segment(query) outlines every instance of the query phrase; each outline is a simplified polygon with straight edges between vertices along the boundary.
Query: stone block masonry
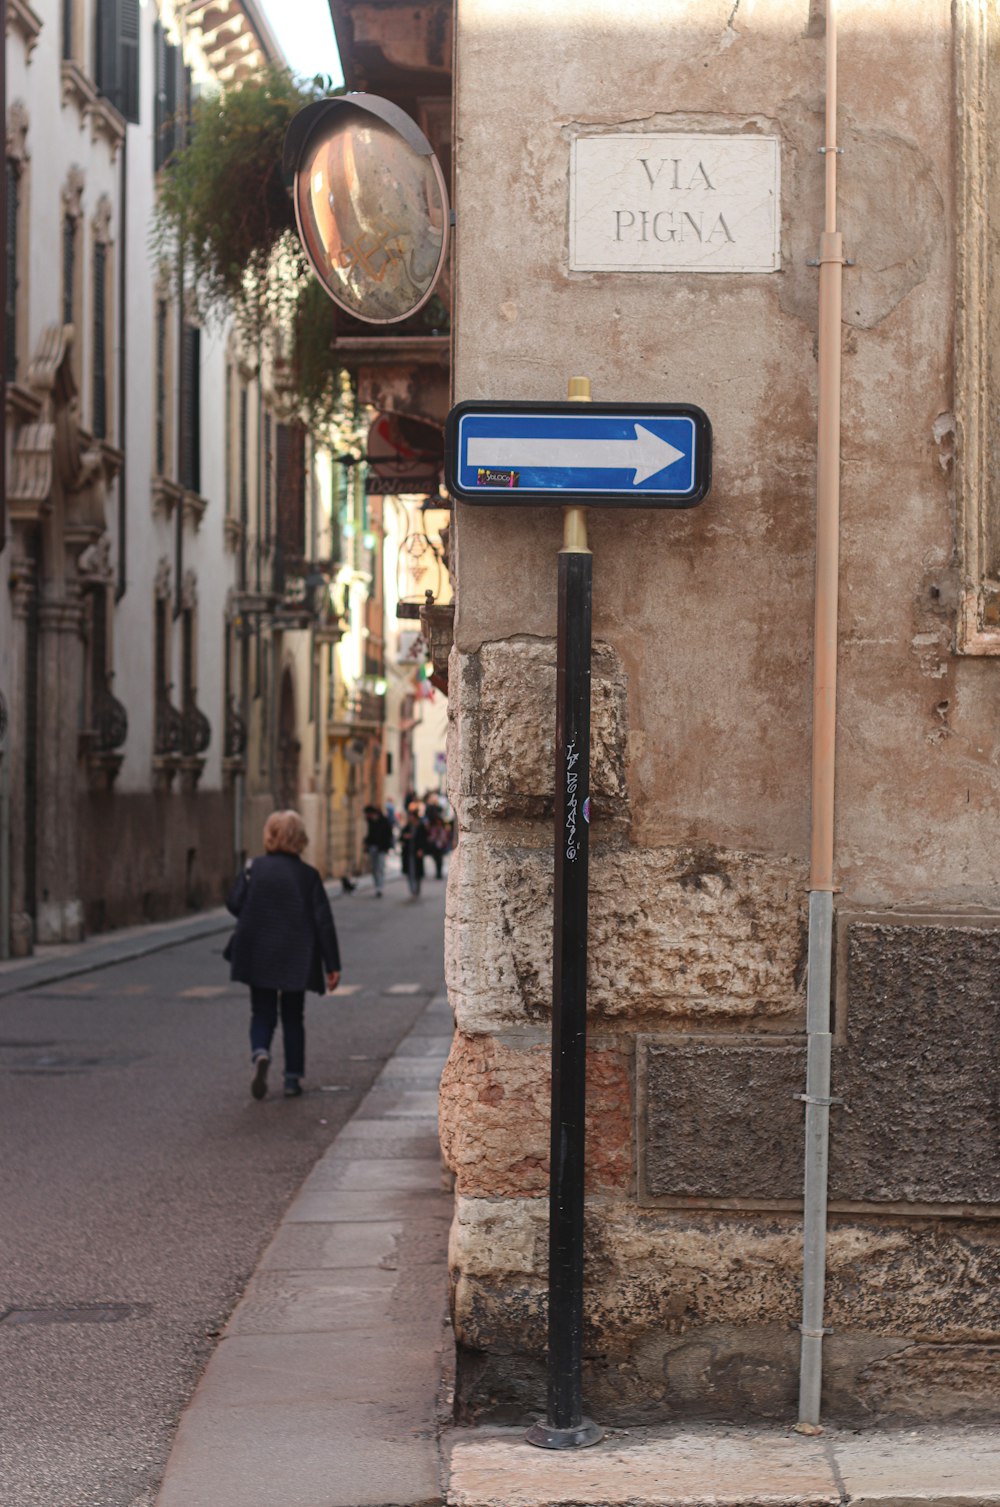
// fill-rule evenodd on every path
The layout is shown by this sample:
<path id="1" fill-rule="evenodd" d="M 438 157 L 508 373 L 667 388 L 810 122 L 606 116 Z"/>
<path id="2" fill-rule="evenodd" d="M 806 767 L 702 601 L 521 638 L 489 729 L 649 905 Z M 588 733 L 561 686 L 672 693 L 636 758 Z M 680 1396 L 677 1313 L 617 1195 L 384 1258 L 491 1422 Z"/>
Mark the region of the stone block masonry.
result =
<path id="1" fill-rule="evenodd" d="M 640 848 L 630 842 L 626 774 L 628 684 L 616 654 L 603 644 L 595 655 L 595 763 L 589 1008 L 586 1383 L 590 1407 L 608 1421 L 648 1422 L 673 1416 L 789 1416 L 795 1405 L 801 1254 L 800 1230 L 805 874 L 802 862 L 715 846 Z M 841 1418 L 977 1418 L 989 1410 L 1000 1354 L 1000 1253 L 995 1222 L 947 1216 L 996 1198 L 989 1059 L 995 1040 L 996 931 L 990 927 L 917 927 L 844 917 L 835 1091 L 848 1102 L 834 1119 L 830 1256 L 827 1403 Z M 447 963 L 457 1029 L 441 1088 L 440 1138 L 458 1190 L 450 1254 L 458 1360 L 457 1403 L 461 1417 L 515 1420 L 543 1406 L 548 1183 L 554 647 L 527 639 L 454 657 L 452 742 L 478 754 L 462 763 L 461 840 L 451 862 Z M 932 1038 L 949 1070 L 939 1082 L 921 1080 L 913 1064 Z"/>
<path id="2" fill-rule="evenodd" d="M 801 1291 L 805 919 L 809 881 L 819 252 L 824 220 L 825 29 L 822 4 L 623 0 L 595 21 L 570 0 L 551 0 L 518 26 L 492 0 L 457 0 L 454 399 L 560 400 L 572 375 L 588 375 L 598 401 L 694 402 L 710 417 L 714 436 L 712 493 L 686 513 L 590 510 L 594 600 L 585 1407 L 599 1421 L 795 1415 Z M 830 1232 L 823 1408 L 826 1419 L 980 1419 L 996 1412 L 1000 1217 L 998 979 L 1000 804 L 996 587 L 1000 514 L 987 434 L 998 321 L 1000 240 L 984 234 L 982 206 L 990 196 L 998 11 L 966 0 L 916 0 L 904 7 L 845 0 L 839 32 L 838 223 L 844 237 L 835 828 L 836 942 Z M 461 830 L 449 895 L 447 976 L 458 1029 L 442 1095 L 442 1132 L 460 1186 L 451 1260 L 463 1416 L 521 1420 L 544 1403 L 548 1026 L 550 1020 L 557 515 L 551 510 L 455 505 L 458 577 L 448 770 Z M 768 259 L 744 254 L 717 169 L 764 148 L 774 156 L 773 200 L 756 174 L 738 184 L 769 217 Z M 715 212 L 734 236 L 706 240 Z"/>

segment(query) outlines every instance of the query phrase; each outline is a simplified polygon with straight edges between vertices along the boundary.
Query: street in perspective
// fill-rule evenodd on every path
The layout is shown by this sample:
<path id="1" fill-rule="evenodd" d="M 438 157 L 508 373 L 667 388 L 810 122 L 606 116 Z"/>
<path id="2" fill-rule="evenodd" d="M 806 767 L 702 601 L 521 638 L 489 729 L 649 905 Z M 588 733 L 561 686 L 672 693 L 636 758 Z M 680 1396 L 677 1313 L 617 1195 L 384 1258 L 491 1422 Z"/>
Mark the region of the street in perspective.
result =
<path id="1" fill-rule="evenodd" d="M 4 0 L 0 439 L 0 1507 L 1000 1507 L 1000 363 L 1000 0 Z"/>
<path id="2" fill-rule="evenodd" d="M 251 1099 L 247 988 L 230 983 L 222 953 L 232 919 L 217 917 L 214 933 L 81 972 L 85 955 L 47 967 L 67 974 L 35 987 L 18 987 L 18 970 L 0 972 L 3 1144 L 19 1152 L 4 1158 L 0 1178 L 3 1317 L 0 1321 L 0 1385 L 5 1399 L 0 1498 L 11 1507 L 49 1507 L 55 1503 L 124 1507 L 154 1501 L 181 1410 L 294 1193 L 347 1125 L 404 1041 L 418 1069 L 428 1006 L 442 995 L 443 885 L 412 906 L 397 872 L 380 903 L 369 886 L 333 902 L 345 966 L 340 991 L 308 1002 L 306 1074 L 301 1097 L 285 1099 L 280 1078 L 262 1103 Z M 439 1331 L 445 1312 L 442 1270 L 447 1228 L 438 1208 L 439 1245 L 434 1315 Z M 431 1113 L 430 1132 L 416 1148 L 431 1160 L 430 1189 L 439 1193 L 442 1179 Z M 221 1502 L 225 1498 L 207 1487 L 179 1500 Z M 131 943 L 169 940 L 169 927 Z M 377 1179 L 380 1147 L 364 1142 L 372 1158 Z"/>

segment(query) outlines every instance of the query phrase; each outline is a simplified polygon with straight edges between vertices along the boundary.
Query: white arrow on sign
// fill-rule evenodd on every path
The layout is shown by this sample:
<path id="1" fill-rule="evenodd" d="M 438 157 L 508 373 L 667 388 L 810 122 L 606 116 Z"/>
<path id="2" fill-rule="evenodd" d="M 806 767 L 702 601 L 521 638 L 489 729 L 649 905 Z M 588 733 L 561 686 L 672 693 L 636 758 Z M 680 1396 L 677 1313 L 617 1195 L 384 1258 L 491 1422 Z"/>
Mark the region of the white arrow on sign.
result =
<path id="1" fill-rule="evenodd" d="M 634 469 L 633 486 L 638 484 L 682 458 L 684 453 L 637 422 L 633 439 L 516 438 L 507 436 L 486 436 L 470 437 L 467 446 L 467 464 L 474 467 L 505 468 Z"/>

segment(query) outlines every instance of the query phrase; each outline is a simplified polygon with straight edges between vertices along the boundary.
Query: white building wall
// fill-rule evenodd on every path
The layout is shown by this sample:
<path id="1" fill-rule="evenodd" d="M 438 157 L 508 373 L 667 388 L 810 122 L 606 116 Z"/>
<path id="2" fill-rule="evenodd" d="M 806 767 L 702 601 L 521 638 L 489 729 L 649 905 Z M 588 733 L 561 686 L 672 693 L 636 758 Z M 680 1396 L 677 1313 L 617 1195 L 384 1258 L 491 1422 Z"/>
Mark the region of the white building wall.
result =
<path id="1" fill-rule="evenodd" d="M 94 81 L 95 0 L 78 4 L 75 68 L 62 63 L 61 0 L 35 0 L 41 27 L 30 51 L 17 21 L 6 37 L 8 127 L 25 112 L 27 157 L 22 186 L 18 380 L 24 382 L 44 330 L 63 321 L 63 192 L 72 172 L 83 179 L 76 252 L 78 271 L 73 369 L 79 374 L 78 419 L 85 431 L 93 426 L 94 220 L 103 201 L 108 206 L 107 445 L 125 452 L 125 473 L 109 485 L 104 516 L 117 592 L 107 644 L 113 694 L 127 711 L 128 731 L 112 790 L 97 790 L 89 764 L 75 753 L 76 726 L 69 729 L 62 779 L 81 825 L 79 893 L 94 925 L 116 924 L 122 905 L 133 904 L 151 917 L 216 895 L 229 857 L 232 800 L 222 762 L 225 736 L 224 645 L 227 596 L 236 579 L 236 556 L 226 535 L 225 328 L 202 328 L 200 386 L 200 519 L 185 517 L 179 577 L 194 573 L 196 592 L 195 700 L 211 725 L 211 738 L 197 782 L 176 778 L 171 789 L 158 789 L 154 768 L 156 712 L 154 690 L 155 584 L 161 561 L 169 562 L 172 605 L 179 587 L 175 511 L 166 517 L 154 507 L 156 420 L 156 306 L 161 278 L 151 240 L 156 198 L 154 155 L 154 25 L 161 14 L 174 42 L 181 40 L 170 4 L 143 3 L 140 9 L 139 122 L 127 125 L 97 93 Z M 9 584 L 14 529 L 9 524 L 7 544 L 0 558 L 0 689 L 13 707 L 27 670 L 24 623 L 16 621 Z M 178 306 L 172 289 L 169 330 L 173 410 L 165 475 L 178 480 L 176 384 L 180 367 Z M 101 873 L 88 834 L 95 822 L 116 842 L 117 891 Z M 253 520 L 260 423 L 257 387 L 250 383 L 248 470 Z M 182 701 L 181 624 L 171 613 L 171 700 L 180 711 Z M 183 50 L 196 87 L 215 87 L 211 69 L 193 33 Z M 119 432 L 123 350 L 126 411 L 124 434 Z M 125 485 L 125 533 L 121 537 L 119 491 Z M 23 783 L 10 790 L 12 802 L 24 801 Z M 26 869 L 24 850 L 13 854 L 14 868 Z M 123 244 L 125 301 L 119 308 Z M 83 683 L 71 693 L 74 702 L 87 694 Z M 22 943 L 30 945 L 30 927 L 21 924 Z M 233 659 L 234 691 L 238 691 L 238 656 Z M 21 783 L 27 758 L 21 746 Z"/>

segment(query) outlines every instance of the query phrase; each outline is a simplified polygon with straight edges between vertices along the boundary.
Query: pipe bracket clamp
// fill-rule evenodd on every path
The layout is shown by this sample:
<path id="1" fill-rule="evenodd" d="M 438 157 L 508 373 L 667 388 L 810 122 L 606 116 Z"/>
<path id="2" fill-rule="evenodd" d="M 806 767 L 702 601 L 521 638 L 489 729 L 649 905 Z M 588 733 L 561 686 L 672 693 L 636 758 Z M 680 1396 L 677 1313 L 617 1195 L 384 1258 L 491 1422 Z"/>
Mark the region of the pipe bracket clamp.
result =
<path id="1" fill-rule="evenodd" d="M 834 1332 L 831 1327 L 827 1326 L 817 1330 L 809 1328 L 802 1324 L 798 1324 L 799 1331 L 803 1337 L 822 1340 L 825 1336 Z"/>
<path id="2" fill-rule="evenodd" d="M 806 1093 L 796 1093 L 792 1097 L 806 1104 L 810 1104 L 824 1107 L 837 1106 L 841 1106 L 846 1107 L 845 1099 L 838 1097 L 827 1097 L 810 1095 Z"/>

